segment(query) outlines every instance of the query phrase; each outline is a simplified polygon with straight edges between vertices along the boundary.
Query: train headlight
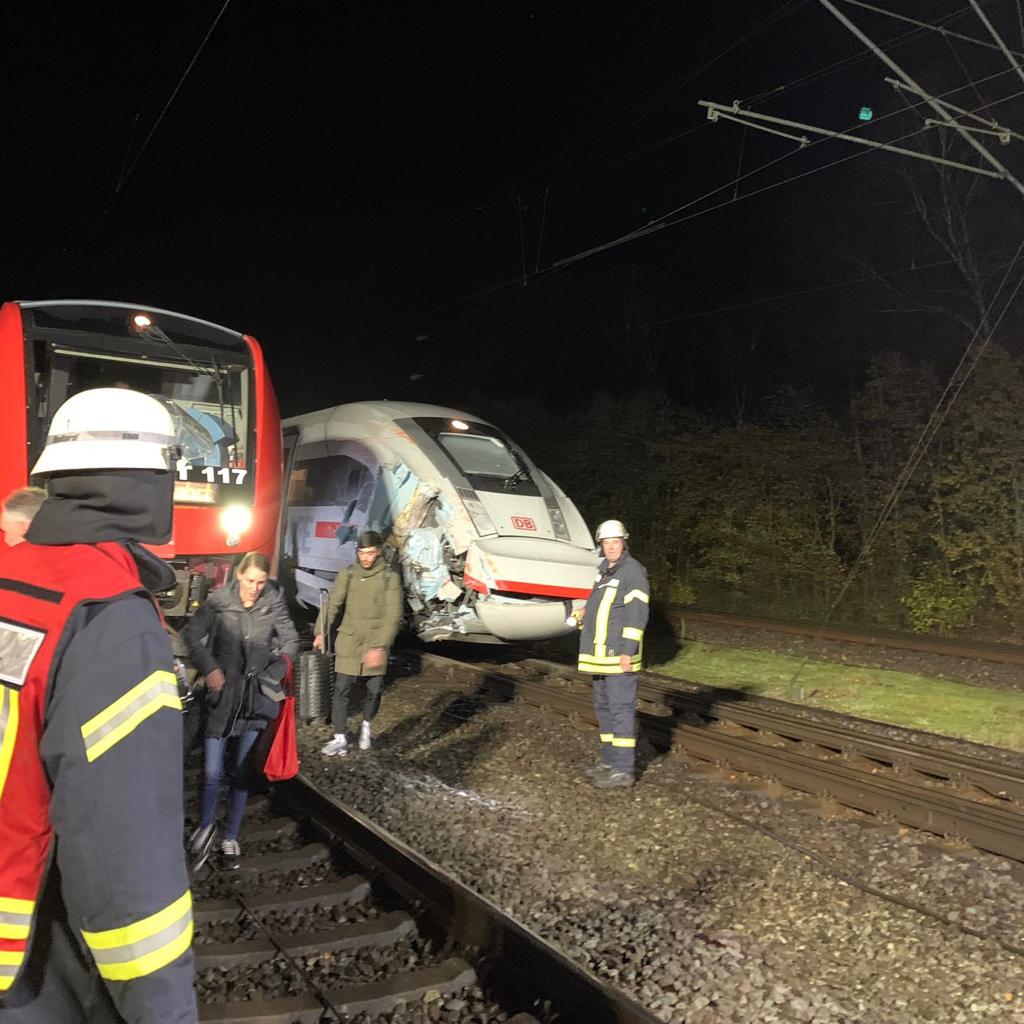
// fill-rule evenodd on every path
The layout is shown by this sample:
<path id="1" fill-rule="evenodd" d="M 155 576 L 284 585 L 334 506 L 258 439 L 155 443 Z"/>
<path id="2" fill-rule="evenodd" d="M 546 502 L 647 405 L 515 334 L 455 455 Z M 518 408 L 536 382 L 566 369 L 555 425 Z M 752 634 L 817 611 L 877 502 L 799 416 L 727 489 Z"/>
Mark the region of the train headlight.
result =
<path id="1" fill-rule="evenodd" d="M 547 510 L 554 534 L 557 539 L 568 542 L 571 538 L 565 522 L 564 516 L 558 503 L 557 498 L 552 497 L 547 499 Z"/>
<path id="2" fill-rule="evenodd" d="M 227 546 L 237 546 L 241 539 L 241 535 L 249 529 L 252 523 L 253 517 L 251 509 L 245 506 L 237 505 L 231 505 L 224 508 L 220 516 L 220 524 L 225 533 Z"/>
<path id="3" fill-rule="evenodd" d="M 469 515 L 478 534 L 482 536 L 490 536 L 498 533 L 489 514 L 473 490 L 462 488 L 457 488 L 458 493 Z"/>

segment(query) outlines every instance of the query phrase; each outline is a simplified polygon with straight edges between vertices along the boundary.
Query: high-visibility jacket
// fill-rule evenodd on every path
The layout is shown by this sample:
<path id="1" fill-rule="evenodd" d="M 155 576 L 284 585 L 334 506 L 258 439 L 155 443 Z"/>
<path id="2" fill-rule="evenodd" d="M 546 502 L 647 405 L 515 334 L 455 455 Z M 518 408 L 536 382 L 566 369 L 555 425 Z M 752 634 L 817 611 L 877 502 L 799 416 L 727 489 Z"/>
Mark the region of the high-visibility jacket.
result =
<path id="1" fill-rule="evenodd" d="M 641 667 L 643 637 L 649 614 L 649 587 L 645 567 L 625 551 L 617 562 L 610 566 L 605 558 L 599 564 L 594 586 L 587 600 L 581 626 L 578 667 L 579 671 L 599 675 L 623 674 L 620 655 L 630 655 L 630 671 L 638 671 Z"/>
<path id="2" fill-rule="evenodd" d="M 64 921 L 79 949 L 74 990 L 107 987 L 96 996 L 127 1020 L 144 1024 L 193 1024 L 197 1018 L 193 982 L 191 897 L 182 845 L 183 813 L 180 703 L 170 644 L 151 597 L 144 591 L 133 555 L 117 542 L 47 546 L 24 542 L 0 556 L 0 1019 L 58 1024 L 46 1007 L 47 972 L 54 970 L 48 940 L 55 920 Z"/>

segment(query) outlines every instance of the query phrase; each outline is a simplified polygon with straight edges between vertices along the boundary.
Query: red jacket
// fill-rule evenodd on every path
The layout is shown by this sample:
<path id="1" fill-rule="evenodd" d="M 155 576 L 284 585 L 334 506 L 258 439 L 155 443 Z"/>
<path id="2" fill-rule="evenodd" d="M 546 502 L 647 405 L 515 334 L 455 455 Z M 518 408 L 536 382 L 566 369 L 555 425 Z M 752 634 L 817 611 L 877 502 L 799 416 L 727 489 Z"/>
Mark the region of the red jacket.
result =
<path id="1" fill-rule="evenodd" d="M 46 993 L 48 972 L 59 969 L 47 960 L 48 935 L 56 921 L 70 929 L 89 974 L 70 983 L 78 991 L 92 983 L 126 1020 L 188 1024 L 194 1021 L 191 900 L 181 843 L 182 825 L 180 703 L 169 642 L 131 554 L 119 544 L 44 546 L 26 542 L 0 554 L 0 1002 L 3 1020 L 50 1023 Z M 46 884 L 54 863 L 60 871 L 60 888 Z"/>

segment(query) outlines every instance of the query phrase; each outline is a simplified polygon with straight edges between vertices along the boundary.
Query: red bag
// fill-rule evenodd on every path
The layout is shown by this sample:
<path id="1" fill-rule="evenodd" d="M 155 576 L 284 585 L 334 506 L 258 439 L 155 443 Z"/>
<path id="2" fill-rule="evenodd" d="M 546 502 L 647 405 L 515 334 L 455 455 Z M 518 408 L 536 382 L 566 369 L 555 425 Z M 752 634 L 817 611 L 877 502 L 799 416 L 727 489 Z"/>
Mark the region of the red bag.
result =
<path id="1" fill-rule="evenodd" d="M 295 717 L 295 698 L 290 696 L 283 701 L 277 719 L 270 727 L 275 730 L 269 753 L 264 766 L 264 773 L 269 781 L 276 782 L 293 778 L 299 772 Z"/>
<path id="2" fill-rule="evenodd" d="M 282 702 L 275 720 L 268 725 L 266 732 L 271 732 L 269 752 L 265 760 L 263 771 L 270 782 L 283 781 L 293 778 L 299 771 L 295 717 L 295 698 L 291 694 L 293 686 L 293 666 L 291 660 L 282 655 L 288 663 L 288 669 L 282 685 L 288 694 Z"/>

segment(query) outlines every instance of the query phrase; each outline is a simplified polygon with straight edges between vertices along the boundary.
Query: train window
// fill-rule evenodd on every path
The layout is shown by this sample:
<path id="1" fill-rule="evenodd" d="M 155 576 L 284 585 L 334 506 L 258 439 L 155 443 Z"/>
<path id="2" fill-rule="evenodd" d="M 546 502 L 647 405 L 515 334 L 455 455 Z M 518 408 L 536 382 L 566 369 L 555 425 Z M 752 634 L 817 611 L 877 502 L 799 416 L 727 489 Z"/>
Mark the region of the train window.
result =
<path id="1" fill-rule="evenodd" d="M 514 477 L 520 473 L 520 466 L 515 456 L 499 438 L 472 434 L 441 433 L 437 439 L 462 472 L 469 476 L 485 476 L 503 479 Z"/>
<path id="2" fill-rule="evenodd" d="M 288 505 L 364 509 L 368 506 L 372 493 L 374 475 L 370 468 L 360 461 L 344 455 L 334 455 L 299 461 L 293 470 L 289 482 Z"/>

